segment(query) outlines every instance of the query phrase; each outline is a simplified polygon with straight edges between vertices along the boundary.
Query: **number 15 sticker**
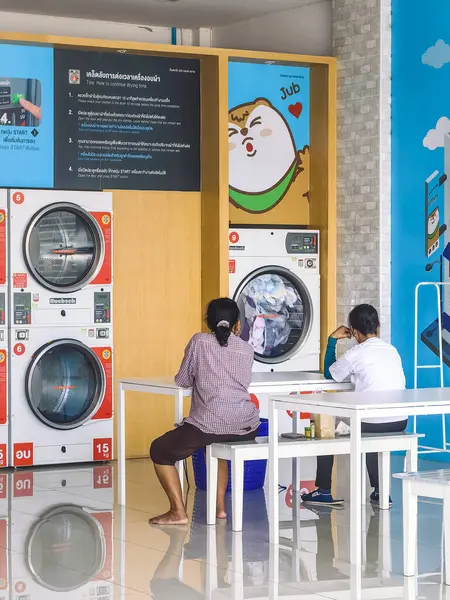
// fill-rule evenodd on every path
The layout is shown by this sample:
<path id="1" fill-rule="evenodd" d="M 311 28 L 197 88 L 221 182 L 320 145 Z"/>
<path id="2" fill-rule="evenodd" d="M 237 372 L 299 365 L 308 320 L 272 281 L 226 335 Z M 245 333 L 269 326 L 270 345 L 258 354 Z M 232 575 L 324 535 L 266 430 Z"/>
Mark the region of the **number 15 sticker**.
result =
<path id="1" fill-rule="evenodd" d="M 107 461 L 112 460 L 112 438 L 98 438 L 93 440 L 93 461 Z"/>

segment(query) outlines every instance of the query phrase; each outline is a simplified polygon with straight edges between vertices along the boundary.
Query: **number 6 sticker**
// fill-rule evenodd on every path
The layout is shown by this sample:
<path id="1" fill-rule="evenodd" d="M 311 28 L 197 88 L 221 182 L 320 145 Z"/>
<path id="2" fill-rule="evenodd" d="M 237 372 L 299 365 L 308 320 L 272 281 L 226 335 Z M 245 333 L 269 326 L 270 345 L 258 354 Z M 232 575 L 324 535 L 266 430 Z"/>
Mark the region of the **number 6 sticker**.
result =
<path id="1" fill-rule="evenodd" d="M 16 343 L 13 349 L 15 354 L 19 356 L 23 355 L 25 352 L 25 348 L 24 344 L 20 343 L 17 344 Z"/>

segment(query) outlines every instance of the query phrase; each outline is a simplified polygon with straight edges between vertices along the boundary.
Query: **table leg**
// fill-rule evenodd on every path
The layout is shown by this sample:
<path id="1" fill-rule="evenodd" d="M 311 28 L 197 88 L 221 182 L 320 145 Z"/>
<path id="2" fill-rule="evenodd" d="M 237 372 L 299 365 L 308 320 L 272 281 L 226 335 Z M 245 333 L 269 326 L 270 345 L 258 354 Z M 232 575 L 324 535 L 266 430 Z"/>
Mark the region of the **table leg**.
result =
<path id="1" fill-rule="evenodd" d="M 125 432 L 125 391 L 122 383 L 118 383 L 117 404 L 118 408 L 117 421 L 118 455 L 118 501 L 119 505 L 124 506 L 126 502 L 126 460 L 125 447 L 126 443 Z"/>
<path id="2" fill-rule="evenodd" d="M 361 459 L 362 446 L 361 441 L 361 419 L 359 413 L 355 412 L 351 417 L 350 422 L 350 426 L 351 430 L 350 435 L 350 469 L 351 473 L 350 492 L 350 534 L 351 538 L 350 557 L 351 564 L 361 568 L 362 536 L 361 526 L 362 514 L 362 482 Z"/>
<path id="3" fill-rule="evenodd" d="M 298 495 L 301 488 L 300 481 L 300 458 L 292 458 L 292 483 L 293 497 Z M 293 433 L 298 433 L 299 417 L 299 413 L 294 412 L 293 415 L 293 425 L 292 429 Z"/>
<path id="4" fill-rule="evenodd" d="M 184 397 L 182 388 L 176 391 L 175 404 L 175 424 L 178 424 L 182 422 L 184 417 Z M 184 461 L 179 461 L 176 466 L 180 480 L 181 488 L 183 492 L 184 485 Z"/>
<path id="5" fill-rule="evenodd" d="M 271 544 L 279 544 L 279 521 L 278 498 L 279 467 L 278 458 L 278 418 L 279 414 L 274 401 L 269 401 L 269 490 L 269 540 Z"/>
<path id="6" fill-rule="evenodd" d="M 445 570 L 445 577 L 444 582 L 446 586 L 450 586 L 450 492 L 447 488 L 444 493 L 443 510 L 444 541 Z"/>
<path id="7" fill-rule="evenodd" d="M 404 577 L 414 576 L 416 572 L 416 559 L 417 537 L 417 496 L 413 487 L 413 482 L 404 478 L 403 483 L 403 543 Z"/>

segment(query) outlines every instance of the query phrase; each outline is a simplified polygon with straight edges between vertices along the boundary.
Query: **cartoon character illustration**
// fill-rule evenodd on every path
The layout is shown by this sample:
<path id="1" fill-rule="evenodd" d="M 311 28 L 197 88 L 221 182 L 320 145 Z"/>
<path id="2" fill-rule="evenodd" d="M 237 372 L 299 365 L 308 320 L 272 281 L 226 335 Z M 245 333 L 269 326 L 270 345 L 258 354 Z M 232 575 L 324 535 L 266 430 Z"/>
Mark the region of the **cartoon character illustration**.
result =
<path id="1" fill-rule="evenodd" d="M 429 257 L 438 247 L 439 245 L 439 208 L 435 208 L 428 218 L 427 231 L 427 253 Z"/>
<path id="2" fill-rule="evenodd" d="M 310 150 L 306 147 L 301 151 L 297 151 L 292 133 L 284 116 L 265 98 L 259 98 L 252 102 L 240 105 L 230 110 L 228 131 L 229 139 L 229 192 L 230 202 L 236 207 L 250 213 L 263 213 L 271 210 L 279 204 L 287 194 L 298 175 L 304 171 L 304 156 Z M 309 188 L 308 184 L 301 195 L 307 199 Z"/>

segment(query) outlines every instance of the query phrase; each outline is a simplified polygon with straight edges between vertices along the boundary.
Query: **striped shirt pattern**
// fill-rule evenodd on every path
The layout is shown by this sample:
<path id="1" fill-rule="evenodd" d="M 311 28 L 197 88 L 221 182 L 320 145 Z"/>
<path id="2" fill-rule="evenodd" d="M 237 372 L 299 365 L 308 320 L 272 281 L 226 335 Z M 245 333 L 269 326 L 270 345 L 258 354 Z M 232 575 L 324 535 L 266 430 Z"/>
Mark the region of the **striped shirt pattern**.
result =
<path id="1" fill-rule="evenodd" d="M 185 422 L 190 423 L 205 433 L 221 435 L 246 435 L 259 427 L 259 411 L 251 401 L 248 390 L 251 380 L 254 351 L 248 343 L 231 334 L 226 347 L 221 347 L 214 335 L 201 333 L 193 336 L 186 348 L 184 357 L 179 372 L 175 378 L 175 383 L 182 388 L 193 387 L 190 413 Z"/>

